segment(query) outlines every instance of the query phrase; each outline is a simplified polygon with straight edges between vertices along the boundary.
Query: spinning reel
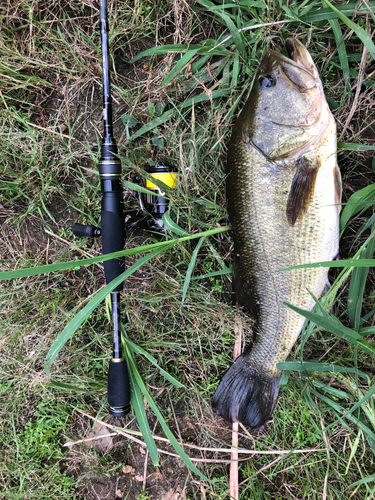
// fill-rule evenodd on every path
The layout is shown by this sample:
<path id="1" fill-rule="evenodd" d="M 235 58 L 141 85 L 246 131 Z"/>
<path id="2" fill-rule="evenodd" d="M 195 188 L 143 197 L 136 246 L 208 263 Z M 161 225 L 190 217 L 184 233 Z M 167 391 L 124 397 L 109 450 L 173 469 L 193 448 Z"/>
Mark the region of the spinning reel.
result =
<path id="1" fill-rule="evenodd" d="M 145 217 L 144 220 L 146 225 L 146 229 L 161 233 L 165 232 L 164 224 L 162 219 L 163 215 L 168 211 L 169 199 L 165 197 L 165 193 L 155 184 L 150 180 L 146 178 L 146 189 L 154 194 L 138 192 L 138 197 L 141 210 Z M 176 187 L 178 179 L 178 173 L 174 171 L 170 167 L 163 165 L 157 164 L 153 167 L 147 169 L 147 171 L 153 179 L 161 181 L 169 187 L 174 188 Z M 139 183 L 139 178 L 136 179 Z"/>
<path id="2" fill-rule="evenodd" d="M 155 233 L 164 234 L 165 230 L 162 218 L 168 209 L 169 203 L 169 199 L 165 196 L 165 192 L 149 179 L 146 179 L 145 188 L 153 194 L 137 192 L 140 210 L 136 210 L 124 211 L 125 221 L 124 228 L 135 227 Z M 150 177 L 165 184 L 169 187 L 173 188 L 177 187 L 178 177 L 178 172 L 170 166 L 162 165 L 157 163 L 155 166 L 147 168 L 146 170 Z M 77 223 L 72 226 L 72 233 L 78 237 L 86 237 L 95 238 L 101 236 L 101 229 L 93 225 L 85 225 Z M 134 183 L 141 185 L 141 178 L 137 176 Z"/>

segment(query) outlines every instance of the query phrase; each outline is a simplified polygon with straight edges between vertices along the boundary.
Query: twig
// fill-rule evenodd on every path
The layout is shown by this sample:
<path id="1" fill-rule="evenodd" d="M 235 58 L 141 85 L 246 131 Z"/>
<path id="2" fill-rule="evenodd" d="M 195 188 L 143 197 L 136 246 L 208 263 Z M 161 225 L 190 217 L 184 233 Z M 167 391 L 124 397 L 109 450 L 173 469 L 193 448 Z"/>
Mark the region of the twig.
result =
<path id="1" fill-rule="evenodd" d="M 182 447 L 183 447 L 183 443 L 181 434 L 179 426 L 174 409 L 174 408 L 170 394 L 170 392 L 168 388 L 167 388 L 170 404 L 172 411 L 175 423 L 181 446 Z"/>
<path id="2" fill-rule="evenodd" d="M 39 126 L 31 122 L 25 122 L 26 124 L 30 126 L 54 135 L 58 135 L 58 136 L 72 140 L 73 139 L 77 141 L 78 143 L 79 141 L 72 136 L 66 135 L 44 127 Z"/>
<path id="3" fill-rule="evenodd" d="M 44 229 L 45 233 L 63 242 L 67 245 L 71 247 L 72 245 L 72 243 L 51 232 L 46 229 Z M 90 258 L 93 256 L 82 250 L 77 248 L 76 250 L 84 256 Z M 102 265 L 98 263 L 95 263 L 95 264 L 102 272 L 104 268 Z"/>
<path id="4" fill-rule="evenodd" d="M 325 426 L 322 418 L 322 414 L 320 413 L 319 418 L 320 416 L 320 423 L 321 425 L 323 438 L 326 445 L 327 452 L 327 469 L 324 481 L 324 485 L 323 489 L 322 500 L 326 500 L 327 498 L 327 492 L 328 476 L 328 472 L 330 464 L 330 458 L 329 453 L 330 445 L 327 432 L 325 429 Z M 317 396 L 316 398 L 315 396 L 315 402 L 318 407 L 318 405 Z"/>
<path id="5" fill-rule="evenodd" d="M 260 445 L 271 450 L 271 447 L 269 446 L 265 443 L 258 440 L 248 432 L 246 428 L 239 422 L 239 427 L 241 427 L 244 431 L 244 433 L 239 432 L 238 435 L 246 439 L 249 439 L 255 443 Z M 228 429 L 223 427 L 219 426 L 210 425 L 202 423 L 201 425 L 207 427 L 211 429 L 218 429 L 222 432 L 228 431 Z M 214 436 L 212 436 L 212 439 L 216 439 L 215 440 L 220 442 L 220 440 Z"/>
<path id="6" fill-rule="evenodd" d="M 343 138 L 345 132 L 349 125 L 356 110 L 358 102 L 360 92 L 361 92 L 362 83 L 364 78 L 364 70 L 366 65 L 366 61 L 368 52 L 366 47 L 364 44 L 363 51 L 361 61 L 359 68 L 359 72 L 357 80 L 357 84 L 355 96 L 351 109 L 341 133 L 340 140 Z"/>
<path id="7" fill-rule="evenodd" d="M 358 138 L 359 135 L 363 134 L 364 131 L 368 128 L 373 126 L 375 122 L 375 120 L 372 121 L 372 122 L 368 124 L 363 128 L 361 129 L 356 133 L 352 136 L 351 141 L 352 141 Z"/>
<path id="8" fill-rule="evenodd" d="M 299 500 L 298 498 L 294 496 L 292 492 L 290 491 L 289 486 L 285 483 L 283 483 L 283 485 L 288 493 L 289 493 L 290 497 L 294 500 Z"/>
<path id="9" fill-rule="evenodd" d="M 7 110 L 9 110 L 9 108 L 7 104 L 1 91 L 0 89 L 0 95 L 3 102 Z"/>
<path id="10" fill-rule="evenodd" d="M 238 467 L 238 422 L 232 422 L 232 449 L 231 453 L 230 476 L 230 497 L 234 499 L 234 500 L 238 500 L 239 496 L 239 490 Z"/>
<path id="11" fill-rule="evenodd" d="M 146 486 L 147 476 L 147 470 L 148 462 L 149 450 L 147 449 L 144 463 L 144 467 L 143 484 L 143 488 L 145 491 Z"/>
<path id="12" fill-rule="evenodd" d="M 93 441 L 93 440 L 97 440 L 118 435 L 116 432 L 112 432 L 112 433 L 105 434 L 91 437 L 65 443 L 64 446 L 69 447 L 71 447 L 78 444 L 81 444 Z"/>
<path id="13" fill-rule="evenodd" d="M 316 448 L 312 449 L 286 450 L 276 450 L 262 451 L 254 450 L 238 449 L 238 453 L 250 455 L 286 455 L 290 453 L 296 454 L 297 453 L 310 453 L 319 451 L 326 451 L 326 448 Z M 123 436 L 145 447 L 147 446 L 143 441 L 135 437 L 137 435 L 142 436 L 141 432 L 137 431 L 130 431 L 126 432 L 114 426 L 96 418 L 76 408 L 79 413 L 101 424 Z M 182 443 L 184 447 L 190 448 L 202 451 L 207 451 L 215 453 L 231 453 L 232 449 L 230 448 L 214 448 L 202 447 L 186 443 Z M 170 444 L 170 441 L 166 438 L 158 436 L 152 435 L 155 440 L 161 441 Z M 178 456 L 165 451 L 166 450 L 158 450 L 161 452 L 174 456 Z M 191 458 L 191 460 L 204 461 L 203 459 L 195 459 Z M 69 446 L 68 442 L 62 446 Z M 228 462 L 231 460 L 226 460 L 223 462 Z M 216 462 L 214 460 L 210 462 Z"/>
<path id="14" fill-rule="evenodd" d="M 239 496 L 238 462 L 238 444 L 239 440 L 238 436 L 239 424 L 238 422 L 232 422 L 232 449 L 231 453 L 230 476 L 230 495 L 234 500 L 238 500 Z M 235 325 L 234 329 L 236 333 L 236 337 L 233 354 L 233 362 L 240 356 L 241 352 L 242 332 L 243 328 L 241 318 L 239 314 L 236 314 L 235 321 Z"/>
<path id="15" fill-rule="evenodd" d="M 290 470 L 294 470 L 298 468 L 306 467 L 306 464 L 299 465 L 301 462 L 310 456 L 310 454 L 308 454 L 300 459 L 299 461 L 294 464 L 279 471 L 278 474 L 281 474 L 285 472 Z M 322 460 L 317 460 L 313 462 L 309 462 L 309 464 L 307 465 L 311 466 L 315 464 L 322 463 L 326 461 L 326 459 L 320 459 Z"/>
<path id="16" fill-rule="evenodd" d="M 145 490 L 146 489 L 147 475 L 148 460 L 149 454 L 149 450 L 147 449 L 144 465 L 144 469 L 143 486 L 143 490 Z M 157 425 L 157 420 L 156 420 L 153 431 L 154 432 Z"/>
<path id="17" fill-rule="evenodd" d="M 257 475 L 272 467 L 272 466 L 276 464 L 284 458 L 283 456 L 277 458 L 269 464 L 268 464 L 259 470 L 255 473 Z M 240 483 L 240 487 L 241 486 L 245 484 L 250 480 L 252 476 L 250 476 Z"/>

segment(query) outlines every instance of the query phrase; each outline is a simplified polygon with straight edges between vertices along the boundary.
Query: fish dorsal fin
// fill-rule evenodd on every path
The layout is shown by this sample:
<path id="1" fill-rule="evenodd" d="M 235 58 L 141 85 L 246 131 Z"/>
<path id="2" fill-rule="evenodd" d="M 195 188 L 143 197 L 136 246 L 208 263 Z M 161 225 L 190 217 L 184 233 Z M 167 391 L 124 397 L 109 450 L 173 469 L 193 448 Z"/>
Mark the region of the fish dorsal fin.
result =
<path id="1" fill-rule="evenodd" d="M 289 194 L 286 211 L 286 214 L 289 226 L 293 227 L 295 225 L 296 221 L 302 219 L 313 199 L 317 175 L 321 163 L 318 161 L 313 162 L 305 157 L 301 157 L 297 162 L 297 170 L 293 180 Z"/>

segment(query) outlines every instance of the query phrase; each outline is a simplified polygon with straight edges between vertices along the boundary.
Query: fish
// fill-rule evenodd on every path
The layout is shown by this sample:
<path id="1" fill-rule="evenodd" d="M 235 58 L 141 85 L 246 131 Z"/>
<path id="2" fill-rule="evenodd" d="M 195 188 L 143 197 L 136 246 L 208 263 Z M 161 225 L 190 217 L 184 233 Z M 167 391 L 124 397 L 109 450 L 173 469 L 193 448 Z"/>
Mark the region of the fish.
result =
<path id="1" fill-rule="evenodd" d="M 290 37 L 284 42 L 288 56 L 270 49 L 261 61 L 248 99 L 234 126 L 228 146 L 226 173 L 226 192 L 228 213 L 232 229 L 234 247 L 232 283 L 235 303 L 249 312 L 255 321 L 251 343 L 235 361 L 222 378 L 212 400 L 213 412 L 232 422 L 240 422 L 252 428 L 260 428 L 271 418 L 278 398 L 281 371 L 277 369 L 277 364 L 286 360 L 302 329 L 305 318 L 286 306 L 284 301 L 306 310 L 312 310 L 316 299 L 321 297 L 328 281 L 328 268 L 297 269 L 275 272 L 292 266 L 333 260 L 339 252 L 339 220 L 342 187 L 341 176 L 337 161 L 336 124 L 325 97 L 318 71 L 309 52 L 299 40 Z"/>

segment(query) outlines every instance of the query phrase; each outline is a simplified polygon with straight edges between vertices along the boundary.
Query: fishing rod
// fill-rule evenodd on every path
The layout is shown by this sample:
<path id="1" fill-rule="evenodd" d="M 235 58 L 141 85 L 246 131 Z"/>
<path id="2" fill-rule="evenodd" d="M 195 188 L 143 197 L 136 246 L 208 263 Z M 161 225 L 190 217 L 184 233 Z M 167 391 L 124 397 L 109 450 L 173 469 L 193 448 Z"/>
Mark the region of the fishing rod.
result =
<path id="1" fill-rule="evenodd" d="M 101 229 L 95 226 L 76 223 L 72 228 L 73 235 L 80 237 L 102 238 L 102 255 L 124 250 L 125 228 L 130 227 L 136 227 L 150 231 L 155 234 L 164 234 L 165 230 L 162 218 L 168 208 L 169 200 L 161 188 L 149 179 L 146 180 L 147 195 L 138 191 L 140 211 L 130 211 L 127 215 L 128 220 L 125 224 L 125 219 L 121 178 L 121 162 L 118 158 L 118 149 L 113 134 L 112 103 L 110 83 L 108 26 L 107 0 L 100 0 L 100 19 L 103 77 L 103 110 L 104 132 L 100 152 L 100 159 L 98 165 L 102 197 L 101 210 Z M 123 282 L 111 292 L 112 325 L 113 329 L 113 352 L 108 371 L 108 389 L 107 393 L 110 415 L 121 418 L 130 412 L 130 392 L 128 370 L 123 354 L 121 337 L 120 294 L 123 289 Z M 152 167 L 145 168 L 151 180 L 160 181 L 169 188 L 176 188 L 179 173 L 172 167 L 157 163 Z M 107 285 L 125 271 L 125 258 L 110 259 L 104 262 L 105 278 Z M 140 177 L 135 180 L 140 185 Z"/>
<path id="2" fill-rule="evenodd" d="M 99 163 L 99 171 L 102 195 L 101 220 L 102 242 L 103 255 L 110 253 L 123 250 L 125 237 L 124 224 L 123 195 L 121 181 L 121 163 L 117 156 L 117 145 L 113 135 L 112 102 L 110 84 L 108 27 L 107 0 L 100 0 L 100 20 L 102 55 L 103 77 L 103 110 L 104 132 L 101 148 L 101 155 Z M 130 412 L 130 390 L 127 366 L 123 354 L 121 338 L 120 305 L 120 293 L 123 289 L 123 281 L 111 293 L 113 336 L 113 355 L 109 363 L 108 378 L 108 395 L 109 413 L 113 416 L 121 417 Z M 124 258 L 104 261 L 105 278 L 107 285 L 124 272 L 125 263 Z"/>
<path id="3" fill-rule="evenodd" d="M 71 230 L 77 236 L 102 237 L 102 249 L 103 255 L 124 250 L 125 228 L 122 185 L 121 180 L 121 163 L 117 155 L 118 151 L 116 142 L 113 136 L 112 102 L 110 84 L 108 28 L 107 0 L 100 0 L 100 21 L 102 56 L 103 80 L 103 113 L 104 131 L 100 153 L 100 159 L 98 165 L 102 197 L 101 210 L 101 229 L 76 223 Z M 115 417 L 122 417 L 128 414 L 130 410 L 130 391 L 128 371 L 124 357 L 121 339 L 120 294 L 123 289 L 123 282 L 111 292 L 112 323 L 113 333 L 113 352 L 108 371 L 108 395 L 109 413 Z M 125 264 L 124 258 L 110 259 L 104 262 L 105 278 L 107 285 L 124 272 Z"/>

